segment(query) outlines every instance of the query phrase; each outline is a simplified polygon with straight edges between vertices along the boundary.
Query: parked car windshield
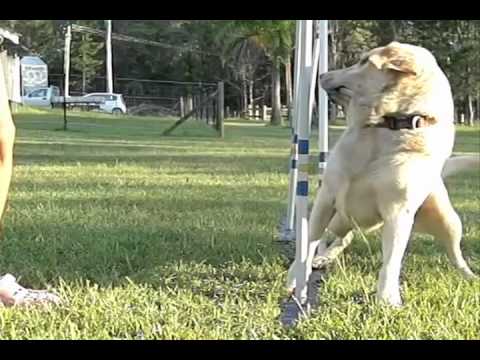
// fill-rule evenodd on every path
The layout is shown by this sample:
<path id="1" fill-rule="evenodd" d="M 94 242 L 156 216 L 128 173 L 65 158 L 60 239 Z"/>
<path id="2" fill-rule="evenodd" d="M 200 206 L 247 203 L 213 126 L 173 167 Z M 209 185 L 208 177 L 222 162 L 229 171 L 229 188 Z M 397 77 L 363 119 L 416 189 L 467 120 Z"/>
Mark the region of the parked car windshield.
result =
<path id="1" fill-rule="evenodd" d="M 29 97 L 43 97 L 47 96 L 47 89 L 39 89 L 30 93 Z"/>

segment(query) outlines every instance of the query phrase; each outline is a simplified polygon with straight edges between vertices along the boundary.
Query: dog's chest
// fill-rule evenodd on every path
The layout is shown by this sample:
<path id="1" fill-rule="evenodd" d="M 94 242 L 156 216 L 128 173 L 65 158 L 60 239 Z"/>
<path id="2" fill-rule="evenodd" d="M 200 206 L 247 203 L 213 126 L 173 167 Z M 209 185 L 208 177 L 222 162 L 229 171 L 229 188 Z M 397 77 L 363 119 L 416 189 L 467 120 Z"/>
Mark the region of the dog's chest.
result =
<path id="1" fill-rule="evenodd" d="M 374 184 L 367 177 L 362 177 L 360 178 L 355 178 L 344 182 L 339 186 L 335 202 L 336 210 L 345 217 L 351 219 L 353 218 L 360 226 L 372 226 L 382 220 L 377 210 L 377 198 Z"/>
<path id="2" fill-rule="evenodd" d="M 329 185 L 336 194 L 335 203 L 336 210 L 348 218 L 352 217 L 360 224 L 364 224 L 369 225 L 378 221 L 376 205 L 374 181 L 372 181 L 375 176 L 375 164 L 378 159 L 379 152 L 378 139 L 370 132 L 357 131 L 356 129 L 348 129 L 338 141 L 329 161 L 329 168 L 326 175 L 328 179 Z"/>

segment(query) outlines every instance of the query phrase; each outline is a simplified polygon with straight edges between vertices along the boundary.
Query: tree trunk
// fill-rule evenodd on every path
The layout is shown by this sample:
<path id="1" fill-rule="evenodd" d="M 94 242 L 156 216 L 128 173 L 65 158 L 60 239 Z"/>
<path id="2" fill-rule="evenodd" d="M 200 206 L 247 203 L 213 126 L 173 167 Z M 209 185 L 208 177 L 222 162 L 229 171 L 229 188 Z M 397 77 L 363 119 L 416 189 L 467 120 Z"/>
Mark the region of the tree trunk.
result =
<path id="1" fill-rule="evenodd" d="M 249 93 L 249 117 L 251 120 L 254 116 L 254 110 L 255 112 L 254 103 L 254 84 L 253 80 L 251 80 L 248 82 L 249 88 L 248 87 Z"/>
<path id="2" fill-rule="evenodd" d="M 477 94 L 477 113 L 476 111 L 477 116 L 477 120 L 480 121 L 480 94 Z"/>
<path id="3" fill-rule="evenodd" d="M 462 110 L 461 110 L 462 108 L 461 103 L 459 103 L 456 108 L 456 122 L 457 124 L 461 124 L 461 120 Z"/>
<path id="4" fill-rule="evenodd" d="M 329 63 L 329 69 L 336 69 L 337 67 L 338 56 L 337 47 L 336 36 L 338 29 L 338 20 L 331 20 L 329 23 L 331 24 L 330 29 L 330 41 L 331 47 L 329 52 L 330 56 Z M 337 106 L 335 103 L 331 103 L 329 115 L 329 122 L 335 122 L 337 118 Z"/>
<path id="5" fill-rule="evenodd" d="M 84 64 L 82 67 L 82 95 L 85 95 L 86 93 L 86 67 Z"/>
<path id="6" fill-rule="evenodd" d="M 262 121 L 266 121 L 267 120 L 266 107 L 266 103 L 268 91 L 268 87 L 269 86 L 265 85 L 262 99 L 261 100 L 261 108 L 262 106 L 261 113 L 261 119 Z"/>
<path id="7" fill-rule="evenodd" d="M 469 92 L 469 94 L 467 96 L 467 104 L 468 114 L 467 125 L 472 126 L 473 126 L 474 116 L 475 116 L 474 112 L 473 99 Z"/>
<path id="8" fill-rule="evenodd" d="M 242 76 L 242 117 L 244 117 L 247 115 L 248 107 L 248 100 L 247 87 L 247 83 L 245 75 L 245 73 L 243 73 Z"/>
<path id="9" fill-rule="evenodd" d="M 292 80 L 292 69 L 291 58 L 289 57 L 285 65 L 285 76 L 286 98 L 286 102 L 288 113 L 288 122 L 290 127 L 294 126 L 293 125 L 292 113 L 293 101 Z"/>
<path id="10" fill-rule="evenodd" d="M 271 125 L 282 125 L 281 106 L 281 89 L 280 66 L 280 62 L 276 59 L 275 59 L 272 66 L 272 106 Z"/>
<path id="11" fill-rule="evenodd" d="M 397 39 L 398 35 L 396 26 L 395 21 L 396 20 L 390 20 L 390 22 L 392 41 L 398 40 Z"/>
<path id="12" fill-rule="evenodd" d="M 86 65 L 86 53 L 84 48 L 83 47 L 82 58 L 82 95 L 85 95 L 86 93 L 86 70 L 87 72 Z M 84 42 L 86 42 L 86 37 L 84 33 L 82 36 L 83 43 Z"/>
<path id="13" fill-rule="evenodd" d="M 289 109 L 292 105 L 293 100 L 292 83 L 292 66 L 290 57 L 289 57 L 285 65 L 285 77 L 286 97 L 286 104 Z"/>
<path id="14" fill-rule="evenodd" d="M 465 112 L 467 116 L 467 119 L 466 123 L 468 126 L 472 126 L 473 124 L 474 111 L 473 106 L 473 99 L 471 95 L 471 91 L 472 77 L 471 68 L 469 64 L 467 64 L 466 67 L 466 77 L 467 75 L 466 87 L 467 95 L 465 101 Z"/>

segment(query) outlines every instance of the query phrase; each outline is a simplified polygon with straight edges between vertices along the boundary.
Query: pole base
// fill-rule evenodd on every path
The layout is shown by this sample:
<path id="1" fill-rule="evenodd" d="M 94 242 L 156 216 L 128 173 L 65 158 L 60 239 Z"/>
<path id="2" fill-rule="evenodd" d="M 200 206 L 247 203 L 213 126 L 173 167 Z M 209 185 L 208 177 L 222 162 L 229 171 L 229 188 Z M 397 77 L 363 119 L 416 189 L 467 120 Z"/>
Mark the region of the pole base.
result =
<path id="1" fill-rule="evenodd" d="M 324 271 L 314 269 L 312 272 L 308 281 L 307 299 L 305 303 L 301 304 L 299 300 L 292 294 L 288 299 L 281 304 L 281 310 L 280 321 L 284 327 L 292 327 L 298 324 L 303 319 L 308 318 L 311 313 L 318 307 L 319 293 L 319 289 L 325 273 Z"/>
<path id="2" fill-rule="evenodd" d="M 296 232 L 295 228 L 289 229 L 287 225 L 287 217 L 285 216 L 280 222 L 278 228 L 278 232 L 276 238 L 277 242 L 279 245 L 281 253 L 289 260 L 287 261 L 293 261 L 295 257 L 296 237 Z"/>

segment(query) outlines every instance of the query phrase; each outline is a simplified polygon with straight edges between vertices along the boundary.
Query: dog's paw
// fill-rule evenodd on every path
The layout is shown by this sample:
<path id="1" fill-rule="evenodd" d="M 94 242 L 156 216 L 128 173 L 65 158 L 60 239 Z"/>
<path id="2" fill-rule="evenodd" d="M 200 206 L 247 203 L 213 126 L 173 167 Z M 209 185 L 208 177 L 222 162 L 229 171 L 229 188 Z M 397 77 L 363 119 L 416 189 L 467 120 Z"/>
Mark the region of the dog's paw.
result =
<path id="1" fill-rule="evenodd" d="M 387 293 L 379 294 L 377 292 L 377 297 L 376 295 L 377 301 L 381 304 L 386 305 L 395 308 L 400 308 L 403 306 L 403 302 L 401 298 L 400 294 L 391 294 Z"/>
<path id="2" fill-rule="evenodd" d="M 333 262 L 333 259 L 319 255 L 318 255 L 314 257 L 312 264 L 312 268 L 317 270 L 325 268 Z"/>
<path id="3" fill-rule="evenodd" d="M 465 279 L 469 281 L 476 281 L 480 280 L 480 277 L 472 272 L 469 268 L 461 268 L 463 269 L 459 269 L 464 279 Z"/>
<path id="4" fill-rule="evenodd" d="M 288 293 L 293 293 L 296 287 L 296 282 L 295 278 L 291 279 L 287 279 L 286 286 L 286 288 Z"/>

